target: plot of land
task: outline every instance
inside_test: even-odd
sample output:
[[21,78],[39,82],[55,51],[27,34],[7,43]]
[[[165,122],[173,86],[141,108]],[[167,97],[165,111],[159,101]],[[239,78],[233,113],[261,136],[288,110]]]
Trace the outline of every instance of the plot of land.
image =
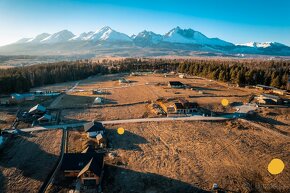
[[53,131],[48,131],[30,134],[28,134],[25,136],[18,136],[9,140],[2,151],[0,153],[0,192],[38,192],[39,189],[56,162],[60,153],[61,140],[62,134],[62,130],[51,130]]
[[[265,131],[236,121],[232,122],[223,122],[219,123],[213,122],[184,122],[133,124],[119,125],[111,126],[109,130],[109,138],[112,146],[118,156],[108,160],[112,163],[107,167],[107,175],[105,179],[105,192],[193,192],[197,190],[210,190],[213,183],[217,183],[223,188],[227,190],[246,192],[256,191],[261,192],[288,192],[290,188],[289,183],[289,167],[286,167],[282,174],[274,176],[267,172],[267,164],[274,158],[281,158],[288,166],[290,158],[289,152],[290,150],[289,137],[280,135],[276,136],[271,132]],[[125,135],[118,135],[116,129],[121,126],[125,129]]]
[[[140,76],[130,76],[123,74],[117,75],[108,75],[92,77],[81,81],[74,91],[63,96],[59,104],[55,106],[60,108],[64,107],[68,108],[62,114],[67,118],[72,119],[93,120],[91,119],[101,120],[122,119],[148,117],[152,117],[152,115],[146,106],[149,101],[154,101],[159,98],[184,98],[190,101],[197,102],[200,106],[214,111],[223,112],[230,112],[234,109],[228,108],[230,107],[224,108],[221,104],[221,100],[224,98],[228,99],[230,103],[237,102],[247,102],[253,93],[259,93],[257,90],[251,89],[232,87],[225,84],[195,77],[183,79],[176,76],[165,77],[160,74],[152,74]],[[167,86],[168,81],[180,81],[194,89],[174,89]],[[103,104],[93,104],[93,100],[97,97],[103,98]],[[119,78],[124,78],[130,81],[130,83],[124,83],[120,84],[118,81]],[[92,90],[101,90],[107,94],[92,94]],[[79,108],[70,110],[69,108]]]

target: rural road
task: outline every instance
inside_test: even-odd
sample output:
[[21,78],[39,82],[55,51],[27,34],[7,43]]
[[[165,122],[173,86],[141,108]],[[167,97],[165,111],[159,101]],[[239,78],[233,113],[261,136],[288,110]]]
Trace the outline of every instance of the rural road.
[[133,119],[118,120],[106,121],[100,121],[101,123],[105,125],[108,124],[114,124],[131,123],[135,123],[148,122],[152,122],[169,121],[176,121],[180,120],[195,121],[217,121],[226,120],[230,118],[220,117],[211,117],[195,116],[191,116],[189,117],[175,117],[157,118],[151,118]]
[[78,86],[80,81],[77,81],[79,82],[75,82],[77,83],[71,88],[65,91],[65,93],[61,94],[55,98],[55,100],[50,104],[48,108],[53,108],[58,105],[61,100],[62,99],[64,94],[71,92]]
[[[100,121],[101,123],[105,125],[110,124],[117,124],[134,123],[151,122],[170,121],[215,121],[219,121],[231,119],[232,118],[222,117],[211,117],[195,116],[192,116],[188,117],[174,117],[156,118],[152,118],[132,119],[118,120],[104,121]],[[35,126],[37,127],[18,129],[22,132],[26,132],[39,131],[53,129],[57,129],[61,128],[66,129],[70,127],[78,127],[83,126],[83,125],[88,122],[77,122],[79,123],[63,124],[47,126]],[[7,132],[12,132],[15,130],[10,130]]]

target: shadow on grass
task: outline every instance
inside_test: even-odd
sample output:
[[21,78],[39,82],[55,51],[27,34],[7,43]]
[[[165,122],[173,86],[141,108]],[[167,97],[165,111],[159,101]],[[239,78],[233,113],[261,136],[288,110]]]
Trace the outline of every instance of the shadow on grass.
[[[13,183],[15,185],[17,184],[10,181],[15,179],[13,178],[19,178],[21,174],[26,178],[30,178],[41,182],[41,183],[45,181],[49,173],[57,161],[58,156],[48,153],[42,149],[39,145],[27,140],[24,136],[14,136],[9,138],[4,147],[0,152],[0,168],[12,170],[8,174],[9,176],[5,175],[0,171],[0,189],[6,192],[20,190],[23,192],[31,191],[29,187],[18,183],[17,186],[13,187]],[[34,137],[32,134],[26,137]],[[9,187],[7,185],[9,179],[10,183]],[[16,167],[16,171],[12,169]]]
[[105,171],[103,181],[103,192],[106,193],[143,193],[147,192],[154,193],[175,193],[179,192],[186,193],[204,193],[209,192],[198,188],[191,184],[157,174],[145,172],[146,173],[131,170],[123,168],[110,165],[105,165]]
[[148,143],[148,141],[144,138],[129,131],[124,130],[126,131],[122,135],[118,134],[117,129],[107,129],[106,127],[106,130],[109,142],[109,146],[110,146],[115,149],[131,150],[138,151],[142,151],[142,150],[139,145]]

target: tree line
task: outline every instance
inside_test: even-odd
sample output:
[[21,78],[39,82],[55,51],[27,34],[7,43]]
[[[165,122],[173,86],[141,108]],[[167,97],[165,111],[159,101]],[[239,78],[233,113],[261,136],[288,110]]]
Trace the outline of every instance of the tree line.
[[152,71],[164,72],[175,71],[192,75],[200,76],[221,81],[235,83],[241,85],[250,85],[261,84],[270,85],[279,88],[286,88],[289,71],[290,63],[289,61],[277,60],[270,61],[262,60],[241,60],[197,59],[149,59],[144,58],[140,59],[132,58],[128,58],[114,61],[110,60],[93,61],[95,60],[79,60],[71,62],[66,61],[46,64],[41,64],[0,70],[0,94],[9,94],[15,92],[27,92],[32,88],[57,83],[80,80],[94,75],[124,72],[147,71]]
[[246,60],[230,61],[208,60],[193,60],[182,63],[178,66],[178,71],[182,73],[204,77],[215,80],[237,84],[241,86],[250,85],[255,85],[259,84],[276,87],[277,88],[286,89],[288,79],[288,75],[290,75],[290,62],[281,60],[266,61],[262,60]]

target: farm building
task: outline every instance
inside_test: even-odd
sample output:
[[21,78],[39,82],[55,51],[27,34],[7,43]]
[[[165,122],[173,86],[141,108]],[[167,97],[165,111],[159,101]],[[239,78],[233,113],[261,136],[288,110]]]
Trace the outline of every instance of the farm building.
[[274,87],[263,85],[258,84],[257,86],[256,84],[256,88],[260,90],[269,90],[276,89]]
[[84,124],[84,129],[87,134],[88,137],[92,138],[96,138],[97,135],[100,134],[104,135],[105,131],[105,129],[103,125],[101,124],[103,123],[97,122],[91,122]]
[[38,104],[38,105],[35,106],[30,109],[29,112],[31,114],[44,114],[46,112],[46,108],[43,106]]
[[61,171],[63,171],[65,177],[75,177],[79,179],[81,183],[85,186],[94,187],[98,186],[101,182],[101,176],[103,175],[104,159],[104,154],[102,153],[89,152],[85,153],[66,153],[64,154],[62,163],[61,167]]
[[182,99],[179,99],[179,102],[169,103],[165,103],[161,101],[159,102],[158,103],[166,113],[170,114],[172,113],[183,114],[187,114],[195,112],[197,112],[198,108],[198,104],[194,102],[190,102],[186,100]]
[[283,100],[278,96],[269,94],[263,94],[258,97],[256,99],[259,104],[271,105],[282,104]]
[[190,113],[197,112],[198,104],[194,102],[190,102],[184,99],[179,99],[180,104],[181,103],[184,113]]
[[169,81],[168,86],[171,88],[184,88],[184,84],[178,81]]
[[19,103],[25,101],[31,101],[35,99],[35,95],[30,93],[23,94],[13,93],[15,94],[11,94],[11,99],[17,103]]
[[124,79],[126,78],[123,78],[119,79],[119,81],[120,85],[122,83],[129,83],[131,81]]

